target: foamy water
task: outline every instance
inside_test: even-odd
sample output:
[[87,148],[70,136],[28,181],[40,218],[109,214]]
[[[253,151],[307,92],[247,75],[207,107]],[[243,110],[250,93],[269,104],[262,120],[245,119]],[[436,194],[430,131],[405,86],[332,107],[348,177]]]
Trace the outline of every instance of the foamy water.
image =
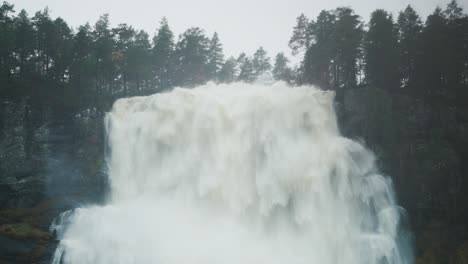
[[405,264],[413,261],[408,235],[401,224],[402,209],[397,206],[391,180],[379,174],[373,155],[360,144],[340,136],[333,107],[334,95],[311,87],[289,87],[281,82],[271,85],[252,85],[235,83],[228,85],[211,84],[193,89],[176,89],[170,92],[146,97],[123,99],[116,102],[106,119],[110,149],[108,160],[111,189],[109,205],[80,208],[62,215],[52,227],[58,234],[61,241],[54,257],[53,263],[149,263],[172,264],[355,264]]

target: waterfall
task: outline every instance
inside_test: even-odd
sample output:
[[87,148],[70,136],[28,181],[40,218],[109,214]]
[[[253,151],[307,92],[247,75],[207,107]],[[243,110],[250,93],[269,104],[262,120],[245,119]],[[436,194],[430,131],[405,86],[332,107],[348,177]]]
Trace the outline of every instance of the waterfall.
[[178,264],[409,264],[413,261],[409,232],[403,226],[403,209],[397,205],[391,179],[380,174],[375,161],[375,156],[361,144],[340,135],[333,106],[334,94],[308,86],[290,87],[283,83],[268,85],[235,83],[218,85],[212,83],[193,89],[176,88],[170,92],[118,100],[106,117],[109,146],[108,160],[110,187],[109,202],[103,206],[88,206],[64,213],[53,227],[60,240],[53,263],[145,263]]

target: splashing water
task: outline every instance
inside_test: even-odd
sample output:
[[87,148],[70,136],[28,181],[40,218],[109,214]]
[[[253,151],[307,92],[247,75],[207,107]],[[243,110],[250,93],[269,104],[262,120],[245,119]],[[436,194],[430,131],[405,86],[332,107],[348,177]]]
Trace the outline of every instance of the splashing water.
[[333,93],[320,91],[312,87],[288,87],[281,82],[270,86],[241,84],[219,85],[210,84],[193,89],[175,89],[168,93],[118,100],[106,118],[110,148],[108,160],[111,189],[109,205],[80,208],[62,215],[61,224],[53,225],[61,241],[54,257],[53,263],[150,263],[173,264],[307,264],[404,264],[412,262],[411,249],[407,233],[401,226],[401,210],[396,204],[390,179],[379,175],[373,155],[358,143],[340,136],[333,107]]

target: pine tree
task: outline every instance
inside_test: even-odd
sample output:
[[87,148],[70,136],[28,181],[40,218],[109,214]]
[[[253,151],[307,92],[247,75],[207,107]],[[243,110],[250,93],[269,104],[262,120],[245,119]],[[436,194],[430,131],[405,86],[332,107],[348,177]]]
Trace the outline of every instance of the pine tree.
[[13,64],[14,59],[12,55],[12,51],[14,46],[14,29],[13,20],[10,14],[14,12],[14,6],[4,2],[0,7],[0,94],[4,93],[5,94],[11,95],[15,92],[8,88],[10,88],[12,80],[11,72]]
[[212,80],[217,81],[219,77],[219,73],[223,65],[224,58],[222,46],[217,33],[215,32],[210,40],[209,48],[208,53],[208,69],[209,79]]
[[271,66],[270,59],[267,54],[267,52],[262,48],[264,47],[259,47],[256,51],[253,56],[252,63],[253,71],[255,78],[257,78],[271,70]]
[[193,86],[205,83],[209,80],[208,67],[207,68],[208,62],[209,40],[202,29],[195,27],[187,30],[180,36],[177,44],[175,53],[176,69],[177,74],[176,78],[177,82],[176,85],[183,86]]
[[363,26],[359,16],[355,14],[353,10],[349,8],[342,7],[332,11],[322,11],[318,16],[316,22],[309,23],[310,45],[307,49],[301,68],[302,75],[300,79],[308,83],[316,84],[326,89],[332,88],[336,89],[344,87],[353,87],[357,85],[357,75],[359,71],[358,62],[361,60],[362,52],[361,42],[364,34]]
[[296,25],[293,29],[293,34],[289,41],[289,46],[291,49],[294,56],[303,51],[307,50],[310,46],[312,42],[311,25],[314,22],[309,22],[309,20],[303,13],[296,19]]
[[[462,18],[461,27],[463,28],[463,32],[464,32],[462,41],[463,43],[463,49],[462,49],[464,65],[463,70],[461,83],[462,81],[463,88],[466,92],[468,89],[468,15],[466,15]],[[468,100],[468,94],[465,94],[465,96],[464,100]]]
[[153,40],[152,61],[153,74],[155,77],[155,85],[160,89],[165,89],[170,87],[174,85],[174,79],[172,74],[174,70],[174,64],[172,58],[174,51],[174,38],[173,33],[169,27],[167,19],[165,17],[160,21],[160,26],[158,30],[156,35]]
[[114,39],[109,24],[109,16],[106,13],[99,18],[94,27],[93,33],[95,58],[95,100],[99,101],[95,105],[101,105],[101,97],[113,95],[114,79],[116,65],[113,63],[119,60],[118,55],[113,52],[114,46]]
[[233,57],[228,58],[223,64],[221,69],[219,73],[219,81],[223,83],[230,83],[236,80],[237,76],[237,62],[235,58]]
[[72,56],[72,62],[70,70],[70,84],[73,98],[75,98],[74,102],[77,108],[84,109],[91,107],[94,99],[94,93],[92,89],[95,79],[95,74],[93,70],[95,69],[95,60],[93,52],[93,39],[90,25],[87,24],[79,27],[77,32],[74,37],[73,41]]
[[292,78],[292,72],[291,68],[289,68],[288,64],[289,62],[288,58],[283,54],[285,53],[278,53],[275,58],[274,68],[273,68],[272,72],[274,79],[278,81],[282,81],[291,82]]
[[33,71],[33,67],[29,61],[34,54],[34,42],[35,32],[31,21],[26,11],[22,10],[19,14],[14,20],[15,38],[14,36],[15,44],[15,51],[17,63],[19,70],[18,76],[20,80],[24,80],[31,76]]
[[372,86],[390,90],[400,88],[398,69],[399,65],[398,54],[398,46],[397,31],[393,21],[392,16],[383,10],[376,10],[371,15],[368,31],[365,38],[365,58],[366,62],[365,67],[365,73],[367,81]]
[[121,24],[116,28],[112,29],[113,35],[115,39],[114,41],[113,60],[115,67],[116,65],[117,79],[122,83],[123,89],[123,96],[129,96],[129,90],[130,73],[129,60],[129,52],[133,47],[136,33],[134,29],[126,24]]
[[53,79],[62,83],[68,81],[68,76],[69,68],[72,62],[73,35],[71,28],[67,24],[63,19],[58,18],[53,21],[53,30],[53,50],[50,54],[50,57],[53,63],[53,67],[51,68],[51,72]]
[[315,22],[310,24],[310,33],[313,41],[309,48],[306,51],[302,65],[299,69],[300,70],[298,74],[302,82],[314,84],[326,89],[330,89],[332,77],[333,76],[332,65],[336,56],[336,51],[335,30],[336,18],[335,13],[323,10],[318,16]]
[[255,75],[253,66],[252,61],[245,53],[241,53],[238,58],[237,62],[239,66],[239,74],[237,78],[237,80],[243,82],[247,82],[247,83],[255,81],[256,77]]
[[445,69],[447,77],[447,85],[452,91],[452,95],[458,93],[457,89],[462,89],[463,84],[464,72],[466,61],[464,55],[464,51],[465,47],[468,43],[466,40],[468,32],[466,21],[467,17],[463,13],[463,9],[458,4],[456,0],[452,0],[447,6],[443,13],[447,20],[447,56],[446,60],[447,64]]
[[135,39],[133,44],[130,48],[128,52],[128,62],[129,80],[135,84],[136,92],[137,94],[141,95],[145,93],[149,93],[151,91],[146,91],[149,87],[149,82],[152,77],[151,68],[151,54],[150,56],[151,45],[149,39],[149,35],[145,31],[141,30],[135,34]]
[[399,55],[400,61],[399,72],[403,87],[410,87],[416,85],[416,70],[418,59],[418,55],[420,52],[421,38],[421,34],[423,26],[420,18],[413,8],[409,4],[405,10],[399,13],[397,26],[398,30],[399,48]]
[[37,12],[33,18],[34,27],[36,28],[36,41],[37,61],[36,65],[37,67],[37,71],[43,76],[49,76],[49,69],[52,64],[51,59],[51,55],[55,50],[55,46],[53,42],[55,32],[54,25],[49,15],[49,11],[47,8],[42,11]]
[[422,95],[438,95],[445,92],[447,83],[447,77],[446,73],[448,49],[447,42],[448,38],[447,23],[447,19],[440,8],[437,8],[432,14],[428,16],[422,35],[423,44],[421,49],[422,51],[421,63],[419,66],[418,64],[422,83],[417,85],[424,90],[419,93]]
[[335,56],[333,66],[333,77],[334,89],[345,87],[353,87],[357,85],[357,78],[358,68],[357,63],[361,54],[360,49],[364,31],[363,30],[363,26],[359,16],[355,14],[351,8],[342,7],[336,9],[335,12],[336,20],[334,33],[335,33],[334,39],[336,44]]

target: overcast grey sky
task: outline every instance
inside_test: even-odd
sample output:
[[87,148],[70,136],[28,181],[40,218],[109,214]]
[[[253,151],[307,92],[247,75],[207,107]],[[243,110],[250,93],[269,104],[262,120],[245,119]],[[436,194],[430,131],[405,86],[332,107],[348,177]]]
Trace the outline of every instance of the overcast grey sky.
[[[53,17],[61,16],[73,27],[89,22],[93,24],[102,13],[109,13],[112,25],[127,23],[139,29],[144,29],[152,36],[161,18],[166,16],[172,29],[177,36],[189,27],[198,26],[206,30],[206,34],[211,35],[216,30],[220,37],[227,55],[236,55],[243,50],[249,54],[261,45],[272,55],[277,52],[282,51],[290,55],[287,44],[297,17],[300,13],[304,13],[310,18],[315,18],[322,9],[333,9],[339,6],[350,6],[361,16],[366,20],[374,9],[380,8],[390,11],[396,14],[410,3],[424,19],[438,5],[444,8],[450,0],[130,0],[8,0],[15,5],[16,10],[25,9],[32,15],[38,10],[48,6]],[[468,10],[468,0],[458,0],[459,4]]]

